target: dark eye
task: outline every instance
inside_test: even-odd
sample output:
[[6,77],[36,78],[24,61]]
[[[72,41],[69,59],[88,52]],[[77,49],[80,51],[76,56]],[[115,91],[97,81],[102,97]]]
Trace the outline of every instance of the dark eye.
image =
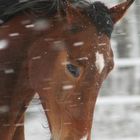
[[80,68],[72,64],[67,64],[66,66],[68,71],[72,74],[71,75],[75,77],[79,77],[80,73]]

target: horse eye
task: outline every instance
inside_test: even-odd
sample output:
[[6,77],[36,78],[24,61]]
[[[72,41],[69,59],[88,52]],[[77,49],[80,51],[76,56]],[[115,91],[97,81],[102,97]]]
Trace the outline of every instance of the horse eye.
[[67,64],[66,66],[68,71],[72,74],[71,75],[75,77],[79,77],[80,73],[80,68],[72,64]]

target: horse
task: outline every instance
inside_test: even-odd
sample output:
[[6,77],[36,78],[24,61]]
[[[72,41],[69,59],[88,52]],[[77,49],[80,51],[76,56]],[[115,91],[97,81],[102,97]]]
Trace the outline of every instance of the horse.
[[127,0],[110,8],[100,1],[89,2],[82,0],[80,1],[68,0],[5,0],[0,0],[0,140],[25,140],[24,135],[24,114],[30,102],[36,93],[38,93],[45,113],[48,120],[52,140],[91,140],[91,131],[93,119],[94,109],[97,97],[102,84],[105,79],[114,66],[113,53],[110,43],[110,40],[114,25],[121,19],[134,0]]

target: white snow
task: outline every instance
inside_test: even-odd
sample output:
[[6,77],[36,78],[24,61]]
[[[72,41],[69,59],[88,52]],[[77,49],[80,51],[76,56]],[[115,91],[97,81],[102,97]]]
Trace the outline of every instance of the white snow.
[[12,37],[19,36],[19,33],[17,32],[13,33],[10,33],[9,36]]
[[36,60],[41,59],[41,56],[36,56],[31,58],[33,59],[31,60]]
[[88,57],[80,57],[82,58],[78,58],[77,60],[88,60]]
[[50,25],[47,20],[45,20],[41,19],[43,20],[38,20],[33,23],[29,24],[31,22],[29,20],[25,21],[22,21],[22,24],[28,24],[24,26],[26,27],[24,28],[31,28],[37,31],[45,30],[46,29],[50,27]]
[[99,73],[101,73],[105,65],[104,62],[104,58],[103,54],[102,54],[97,51],[95,55],[96,55],[96,58],[95,65]]
[[[40,105],[38,101],[36,104],[30,104],[26,112],[27,112],[25,116],[25,139],[28,140],[50,140],[51,134],[50,136],[50,131],[48,125],[48,124],[45,114],[41,105],[41,103]],[[31,118],[30,116],[31,114]]]
[[10,74],[15,72],[14,69],[10,68],[12,69],[5,69],[4,72],[6,74]]
[[24,126],[24,123],[18,123],[14,125],[18,127],[20,126]]
[[3,113],[5,113],[9,111],[9,106],[5,105],[1,106],[0,107],[0,114]]
[[4,39],[2,40],[0,40],[0,50],[2,50],[8,47],[8,41]]
[[53,44],[53,49],[55,50],[59,50],[57,51],[62,50],[63,50],[65,46],[65,42],[62,40],[56,40],[58,41],[54,41]]
[[77,46],[75,47],[80,46],[84,45],[84,42],[80,41],[82,42],[77,42],[73,43],[73,46]]
[[79,100],[81,100],[81,97],[76,98]]
[[98,46],[102,46],[100,47],[105,46],[106,46],[106,43],[99,43]]
[[3,24],[4,22],[1,18],[0,20],[0,24]]
[[73,88],[75,86],[71,85],[65,85],[61,88],[64,90],[68,90]]
[[24,27],[26,28],[34,28],[36,26],[33,24],[29,24]]
[[44,30],[50,27],[50,26],[47,20],[42,20],[44,19],[40,20],[37,20],[34,24],[34,29],[38,31]]

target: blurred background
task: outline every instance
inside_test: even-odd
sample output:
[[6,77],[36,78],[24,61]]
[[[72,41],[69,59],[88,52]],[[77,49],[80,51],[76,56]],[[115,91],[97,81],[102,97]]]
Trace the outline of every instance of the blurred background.
[[[100,96],[98,99],[95,112],[94,120],[95,120],[93,129],[94,133],[93,139],[96,140],[135,140],[140,140],[140,131],[139,133],[140,127],[140,0],[136,0],[134,4],[129,10],[124,18],[119,22],[115,28],[112,38],[112,47],[114,51],[115,55],[115,68],[104,83],[104,84],[101,90]],[[122,0],[106,0],[106,3],[112,5],[118,2],[122,2]]]
[[[94,118],[94,125],[92,131],[94,131],[94,135],[92,135],[92,139],[97,140],[140,140],[140,80],[140,0],[136,0],[136,1],[133,5],[129,10],[126,15],[116,26],[112,36],[112,46],[115,56],[115,67],[107,79],[104,83],[97,101]],[[48,127],[47,121],[44,114],[37,95],[36,95],[29,107],[26,113],[26,123],[25,127],[26,133],[26,140],[50,140],[50,135]],[[118,3],[123,1],[121,0],[101,0],[110,6]]]

